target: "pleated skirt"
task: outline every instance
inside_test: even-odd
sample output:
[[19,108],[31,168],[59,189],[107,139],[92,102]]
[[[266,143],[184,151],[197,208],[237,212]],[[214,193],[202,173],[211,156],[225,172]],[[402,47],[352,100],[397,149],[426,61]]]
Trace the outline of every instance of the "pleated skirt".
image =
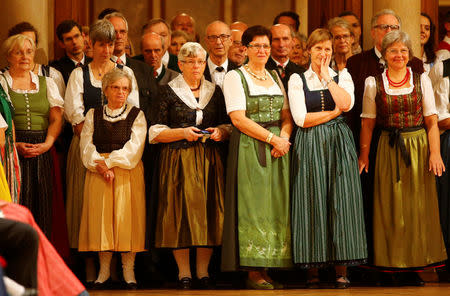
[[362,197],[356,150],[351,132],[343,118],[339,117],[324,124],[308,128],[298,128],[293,147],[291,162],[292,200],[292,234],[294,263],[304,268],[321,267],[328,265],[358,265],[366,262],[367,256],[367,248],[363,212]]
[[86,169],[83,164],[81,159],[80,144],[80,138],[76,135],[74,135],[68,151],[66,170],[66,207],[67,229],[70,248],[78,248],[79,231],[83,204],[84,182],[85,184]]
[[447,257],[440,224],[435,175],[428,170],[428,163],[429,152],[427,135],[426,130],[422,129],[417,131],[401,132],[407,150],[411,156],[411,165],[407,167],[401,157],[400,150],[395,146],[390,148],[389,141],[389,134],[386,130],[382,132],[378,143],[375,167],[374,190],[373,236],[374,246],[374,265],[387,268],[423,268],[444,261]]
[[[53,191],[52,160],[50,150],[44,153],[35,157],[29,158],[20,157],[22,182],[20,198],[20,204],[26,206],[32,213],[37,223],[47,237],[51,238],[52,220],[52,205]],[[35,131],[37,130],[28,131],[16,130],[16,142],[23,142],[36,144],[45,142],[46,135],[47,131]]]
[[[144,170],[141,160],[136,167],[130,170],[115,167],[112,169],[115,176],[112,183],[107,183],[99,173],[87,170],[84,188],[84,196],[79,237],[79,243],[78,247],[79,251],[98,251],[137,252],[145,251],[145,195]],[[102,154],[104,157],[108,154]]]
[[441,154],[446,170],[442,175],[443,176],[437,178],[438,196],[440,215],[441,226],[445,245],[447,249],[447,254],[450,250],[450,130],[448,130],[440,136],[441,143]]
[[195,246],[217,246],[222,244],[223,217],[224,211],[224,168],[218,147],[198,143],[192,147],[175,149],[166,145],[161,148],[160,155],[160,162],[158,200],[158,207],[155,238],[155,247],[160,248],[183,248]]

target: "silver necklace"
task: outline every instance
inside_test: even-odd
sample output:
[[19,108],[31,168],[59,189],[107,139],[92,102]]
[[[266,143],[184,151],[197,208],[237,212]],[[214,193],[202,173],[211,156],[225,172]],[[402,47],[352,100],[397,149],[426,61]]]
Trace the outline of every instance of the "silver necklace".
[[248,65],[247,63],[244,67],[250,75],[252,75],[255,79],[263,81],[267,80],[267,74],[265,70],[264,71],[264,76],[259,76],[252,71]]

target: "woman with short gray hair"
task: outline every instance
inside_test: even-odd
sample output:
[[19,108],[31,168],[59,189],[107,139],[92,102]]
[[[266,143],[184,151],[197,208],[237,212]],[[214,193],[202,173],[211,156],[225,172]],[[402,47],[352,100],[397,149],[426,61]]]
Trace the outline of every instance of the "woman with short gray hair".
[[121,252],[124,279],[128,288],[135,289],[137,284],[134,274],[134,263],[136,252],[141,252],[145,250],[145,190],[143,165],[141,159],[144,147],[147,129],[144,113],[126,101],[132,89],[132,77],[124,70],[114,68],[102,78],[102,89],[108,104],[91,109],[87,112],[81,135],[80,145],[82,161],[87,170],[84,189],[84,195],[78,247],[79,251],[90,252],[98,252],[100,261],[100,270],[95,285],[102,288],[110,275],[110,264],[113,252]]
[[344,19],[340,17],[335,17],[328,22],[328,28],[333,37],[332,41],[333,49],[333,58],[330,64],[331,68],[336,71],[340,71],[346,68],[346,63],[349,58],[353,55],[352,47],[354,40],[354,33],[352,28],[350,24]]
[[[78,249],[78,240],[83,198],[83,192],[86,170],[83,165],[80,156],[80,135],[82,130],[86,115],[89,109],[98,107],[107,103],[102,96],[102,79],[108,72],[116,68],[122,68],[131,77],[132,83],[132,87],[126,101],[130,104],[139,107],[139,99],[137,89],[137,85],[132,70],[125,66],[119,65],[110,60],[114,47],[115,34],[113,25],[107,20],[97,20],[90,28],[90,45],[93,50],[93,59],[91,63],[74,69],[69,78],[67,86],[64,105],[65,107],[65,116],[72,125],[74,133],[67,157],[66,178],[66,208],[69,242],[70,247],[74,249]],[[96,279],[93,271],[93,263],[86,273],[88,282],[92,282]]]
[[[371,142],[377,143],[375,161],[370,164],[374,166],[373,229],[373,239],[374,265],[390,269],[419,269],[438,264],[447,258],[440,225],[435,176],[441,176],[445,168],[440,154],[439,135],[434,97],[430,79],[426,73],[420,74],[414,72],[406,65],[412,57],[411,43],[408,34],[398,31],[393,31],[386,34],[382,42],[382,54],[387,66],[383,73],[375,77],[370,76],[366,79],[363,103],[359,162],[360,172],[369,170],[369,154]],[[424,285],[417,274],[407,281],[414,285]],[[372,140],[374,128],[381,131],[380,135]]]
[[178,266],[179,288],[188,289],[192,287],[192,278],[189,261],[189,248],[196,247],[197,255],[197,265],[196,274],[202,288],[211,287],[208,270],[209,261],[214,247],[222,245],[222,236],[224,200],[224,160],[221,155],[222,143],[229,135],[229,120],[226,114],[224,98],[220,87],[206,80],[203,75],[206,65],[206,53],[199,43],[188,42],[182,46],[178,56],[178,65],[183,73],[162,87],[159,99],[152,102],[152,110],[157,110],[149,131],[149,140],[151,144],[161,144],[157,174],[159,188],[153,188],[158,199],[158,204],[155,235],[155,248],[171,248]]

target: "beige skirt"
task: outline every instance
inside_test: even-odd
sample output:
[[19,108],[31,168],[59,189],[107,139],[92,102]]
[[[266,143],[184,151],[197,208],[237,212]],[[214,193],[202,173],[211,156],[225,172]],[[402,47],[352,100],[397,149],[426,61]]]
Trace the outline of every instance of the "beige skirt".
[[84,189],[84,196],[79,238],[79,251],[99,251],[140,252],[145,250],[145,195],[144,170],[141,160],[136,167],[130,170],[115,167],[113,170],[115,177],[112,183],[107,183],[101,175],[96,172],[87,171]]

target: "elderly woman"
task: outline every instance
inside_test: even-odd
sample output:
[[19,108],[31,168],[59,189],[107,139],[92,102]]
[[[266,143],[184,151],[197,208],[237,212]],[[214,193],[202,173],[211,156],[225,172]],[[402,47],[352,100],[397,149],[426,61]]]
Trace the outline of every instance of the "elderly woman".
[[306,50],[306,38],[304,35],[297,32],[295,34],[293,38],[293,42],[292,51],[290,52],[289,59],[296,64],[302,67],[307,68],[308,68],[309,58],[309,56]]
[[352,45],[354,41],[354,35],[353,30],[351,26],[345,19],[338,17],[331,19],[328,23],[328,29],[333,37],[332,43],[334,56],[331,63],[331,67],[334,71],[338,72],[346,68],[346,63],[348,59],[352,56]]
[[[1,162],[3,166],[8,184],[12,202],[19,203],[20,187],[21,179],[19,163],[19,159],[15,143],[14,126],[12,119],[13,113],[13,109],[12,104],[8,95],[0,85],[0,87],[0,114],[4,122],[4,126],[2,126],[3,132],[0,145],[1,153]],[[0,76],[0,84],[6,88],[7,83],[4,79],[4,76]]]
[[102,90],[108,103],[89,110],[86,116],[81,135],[80,147],[83,164],[87,169],[84,191],[83,206],[78,247],[79,251],[93,251],[99,253],[100,269],[95,285],[102,286],[110,275],[110,264],[113,252],[121,252],[124,278],[129,288],[136,288],[136,281],[134,275],[134,261],[136,252],[144,251],[145,245],[145,193],[143,165],[141,159],[144,147],[147,129],[144,113],[131,104],[127,103],[127,99],[132,89],[132,78],[128,72],[116,68],[106,73],[102,80]]
[[292,154],[292,210],[291,219],[292,223],[294,263],[308,269],[308,278],[307,285],[311,288],[319,287],[318,268],[330,265],[336,266],[336,288],[345,288],[350,285],[346,275],[346,266],[364,263],[367,257],[367,252],[362,203],[361,186],[359,178],[357,156],[352,133],[340,114],[352,108],[354,100],[354,86],[350,75],[345,68],[337,73],[329,67],[333,51],[332,35],[327,29],[315,29],[307,40],[307,49],[311,59],[311,65],[305,73],[292,75],[289,81],[289,101],[293,118],[298,127]]
[[189,41],[189,38],[187,34],[183,31],[178,30],[173,32],[172,31],[171,39],[171,43],[168,49],[170,54],[176,55],[177,56],[178,55],[181,48],[185,43]]
[[65,101],[65,114],[67,119],[72,125],[74,130],[74,134],[68,154],[67,167],[67,198],[66,205],[69,242],[71,248],[77,248],[78,244],[79,226],[81,215],[85,174],[85,169],[81,162],[79,146],[80,138],[80,134],[84,123],[85,117],[89,109],[99,107],[106,103],[102,95],[102,79],[108,72],[117,67],[122,68],[132,77],[133,83],[133,87],[128,97],[128,102],[133,105],[138,106],[139,103],[135,80],[132,70],[125,66],[115,64],[110,58],[113,52],[115,36],[114,28],[110,22],[106,20],[101,20],[94,23],[90,29],[90,40],[93,51],[93,59],[91,63],[82,67],[76,68],[71,74],[67,86]]
[[421,55],[425,71],[425,72],[429,73],[431,69],[435,63],[437,57],[435,51],[435,35],[436,27],[432,21],[430,16],[427,14],[422,12],[420,18],[420,35]]
[[[64,80],[62,75],[59,71],[54,68],[47,65],[37,64],[33,59],[31,67],[32,71],[37,75],[51,77],[57,85],[60,95],[64,98],[65,89],[65,85]],[[17,24],[11,28],[8,32],[8,37],[18,34],[22,34],[28,36],[34,41],[36,48],[38,44],[38,33],[36,28],[31,24],[27,22],[22,22]]]
[[178,56],[178,65],[183,73],[161,89],[160,101],[153,103],[158,109],[149,131],[150,144],[162,143],[159,160],[158,185],[158,208],[155,235],[155,247],[160,248],[171,248],[178,266],[178,274],[180,289],[191,289],[192,281],[189,259],[189,248],[196,247],[197,255],[197,265],[196,274],[203,289],[210,286],[208,267],[214,246],[222,245],[222,239],[224,184],[224,165],[220,154],[221,142],[228,138],[228,119],[226,115],[223,95],[220,88],[203,78],[206,62],[206,53],[199,43],[189,42],[182,46]]
[[[447,258],[439,220],[435,175],[440,176],[445,168],[440,153],[439,131],[432,86],[426,73],[420,75],[412,71],[406,64],[413,57],[410,38],[405,32],[393,31],[386,34],[382,42],[381,53],[387,64],[387,69],[377,77],[370,76],[366,79],[363,106],[359,164],[360,170],[368,172],[369,165],[373,165],[375,170],[374,185],[373,233],[374,265],[390,269],[418,269],[441,262]],[[369,164],[369,152],[372,141],[376,147],[376,159],[374,163]],[[382,130],[379,139],[372,137],[375,126]],[[423,284],[417,275],[415,284]]]
[[293,126],[288,104],[280,78],[275,73],[266,70],[265,66],[270,55],[271,39],[271,32],[263,26],[253,26],[245,31],[242,36],[242,44],[245,48],[249,60],[247,64],[227,74],[224,81],[224,92],[227,111],[235,127],[230,140],[229,158],[227,168],[227,177],[224,231],[224,242],[222,256],[222,270],[230,271],[242,268],[249,270],[247,287],[257,289],[274,289],[275,284],[266,273],[266,268],[281,268],[291,266],[291,243],[289,193],[289,165],[288,152],[290,148],[289,139]]
[[30,37],[20,34],[9,37],[2,46],[10,69],[4,72],[3,89],[8,90],[14,111],[13,119],[16,131],[16,145],[20,156],[22,180],[22,189],[20,197],[20,203],[28,207],[36,218],[38,223],[46,235],[50,237],[52,225],[52,204],[53,186],[52,169],[53,165],[51,156],[49,152],[61,130],[63,108],[64,102],[59,93],[57,86],[51,78],[38,76],[32,72],[32,68],[35,50],[34,42]]

